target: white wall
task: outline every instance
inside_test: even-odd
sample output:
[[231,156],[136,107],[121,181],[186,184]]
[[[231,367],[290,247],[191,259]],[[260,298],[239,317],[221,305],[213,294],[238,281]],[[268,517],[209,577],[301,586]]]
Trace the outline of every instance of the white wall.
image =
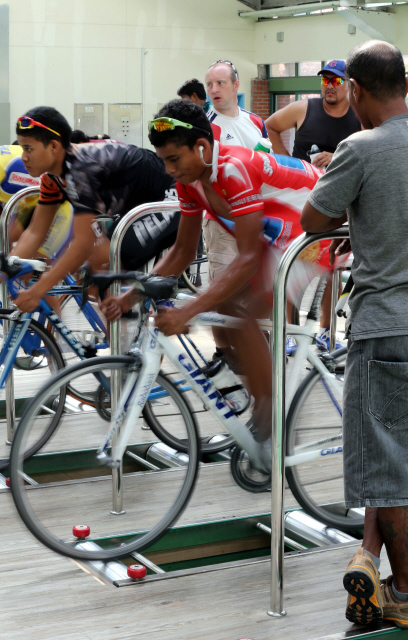
[[[324,15],[274,20],[255,24],[255,62],[263,64],[268,64],[282,62],[295,62],[313,60],[345,59],[352,48],[370,38],[358,28],[355,35],[350,35],[347,30],[349,24],[337,14],[326,14]],[[396,14],[396,39],[395,44],[401,49],[403,54],[408,54],[408,6],[394,6],[392,11]],[[276,36],[277,32],[284,32],[284,42],[277,42]]]
[[147,51],[145,58],[146,120],[157,110],[157,105],[175,97],[177,88],[188,78],[197,77],[203,81],[208,66],[216,59],[225,58],[232,60],[240,73],[241,89],[245,94],[246,108],[250,107],[250,78],[257,76],[254,58],[255,23],[238,18],[237,11],[244,6],[235,0],[91,0],[10,0],[10,70],[11,140],[15,139],[14,126],[16,118],[29,108],[41,104],[54,106],[64,114],[73,126],[75,102],[105,103],[105,132],[107,128],[107,104],[111,102],[141,102],[141,48]]

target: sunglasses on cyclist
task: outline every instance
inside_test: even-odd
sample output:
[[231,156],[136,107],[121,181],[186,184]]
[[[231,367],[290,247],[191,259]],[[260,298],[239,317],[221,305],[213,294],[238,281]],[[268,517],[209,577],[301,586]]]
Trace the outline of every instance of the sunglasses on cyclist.
[[60,137],[61,137],[61,134],[54,130],[37,121],[36,121],[31,118],[27,116],[22,116],[18,118],[17,123],[19,128],[24,130],[34,128],[35,126],[43,128],[50,131]]
[[224,63],[229,64],[234,72],[237,79],[239,78],[237,70],[232,62],[228,60],[221,60],[221,59],[216,61],[209,66],[209,68],[215,65],[215,64]]
[[339,86],[343,84],[344,84],[345,80],[343,78],[337,77],[324,77],[324,75],[321,79],[321,84],[325,86],[327,86],[332,83],[332,86]]
[[159,117],[148,122],[148,128],[150,132],[153,129],[160,133],[163,132],[173,130],[177,127],[180,127],[188,129],[194,129],[199,131],[203,133],[207,136],[210,136],[209,132],[205,130],[188,123],[185,123],[173,118],[163,117]]

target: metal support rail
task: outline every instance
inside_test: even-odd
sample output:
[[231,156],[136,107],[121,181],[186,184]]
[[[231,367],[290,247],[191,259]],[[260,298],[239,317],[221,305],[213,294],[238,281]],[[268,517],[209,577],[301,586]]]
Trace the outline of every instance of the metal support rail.
[[[28,196],[36,195],[40,196],[40,191],[38,187],[30,187],[21,190],[8,200],[4,208],[0,218],[0,250],[7,255],[9,252],[9,224],[17,204]],[[6,419],[7,425],[7,437],[6,444],[11,444],[15,428],[15,412],[14,389],[13,370],[12,368],[6,381],[5,386]],[[9,298],[6,284],[2,281],[1,286],[1,300],[2,308],[5,309],[9,307]],[[5,341],[8,331],[9,321],[3,320],[3,336]]]
[[[133,224],[139,219],[147,214],[158,213],[165,211],[177,211],[180,207],[178,200],[169,202],[155,202],[138,206],[127,213],[120,221],[114,231],[111,239],[109,267],[111,271],[117,272],[121,270],[121,247],[124,236],[128,229]],[[123,469],[121,464],[120,468],[112,470],[112,497],[113,505],[111,513],[115,515],[119,515],[125,513],[123,509]],[[121,384],[120,370],[112,371],[111,386],[111,409],[112,415],[117,406],[120,394]],[[120,355],[120,321],[111,322],[110,337],[111,355]],[[120,294],[120,282],[115,282],[111,285],[110,294],[116,296]],[[119,437],[119,431],[112,443],[113,446]]]
[[335,238],[342,239],[350,237],[348,227],[343,227],[333,231],[317,234],[304,234],[293,241],[284,254],[277,268],[274,280],[273,293],[273,317],[272,384],[273,401],[272,418],[272,465],[271,469],[272,477],[271,504],[271,587],[269,615],[275,617],[280,617],[286,614],[283,604],[284,516],[284,493],[286,416],[285,409],[285,374],[286,352],[286,314],[287,294],[286,289],[289,270],[295,260],[304,249],[317,241]]

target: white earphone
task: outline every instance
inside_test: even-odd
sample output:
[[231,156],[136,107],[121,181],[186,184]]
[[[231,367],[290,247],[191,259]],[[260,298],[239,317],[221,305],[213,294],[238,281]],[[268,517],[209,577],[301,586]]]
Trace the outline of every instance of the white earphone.
[[204,165],[208,167],[212,167],[212,163],[209,164],[204,161],[203,154],[204,148],[203,146],[199,146],[198,148],[201,160],[203,164]]

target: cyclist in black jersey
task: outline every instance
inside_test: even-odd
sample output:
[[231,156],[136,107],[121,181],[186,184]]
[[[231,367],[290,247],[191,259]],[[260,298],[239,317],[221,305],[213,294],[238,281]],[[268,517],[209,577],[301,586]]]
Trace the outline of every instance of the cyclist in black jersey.
[[[23,149],[22,159],[26,169],[31,176],[41,176],[40,197],[30,225],[22,235],[12,253],[23,258],[30,258],[41,244],[46,235],[58,207],[67,199],[74,208],[74,237],[66,251],[55,263],[51,270],[43,275],[30,289],[22,292],[16,300],[17,306],[23,311],[33,311],[38,305],[39,299],[68,272],[74,273],[87,258],[97,268],[109,261],[109,240],[104,236],[95,220],[96,215],[108,213],[113,219],[113,229],[123,215],[136,206],[150,202],[177,199],[174,180],[166,174],[164,164],[152,151],[134,146],[108,141],[97,143],[74,145],[70,143],[71,129],[65,118],[52,107],[36,107],[18,119],[16,129],[19,143]],[[176,237],[180,213],[165,213],[148,215],[129,229],[123,240],[121,258],[125,269],[137,269],[164,249],[172,245]]]

